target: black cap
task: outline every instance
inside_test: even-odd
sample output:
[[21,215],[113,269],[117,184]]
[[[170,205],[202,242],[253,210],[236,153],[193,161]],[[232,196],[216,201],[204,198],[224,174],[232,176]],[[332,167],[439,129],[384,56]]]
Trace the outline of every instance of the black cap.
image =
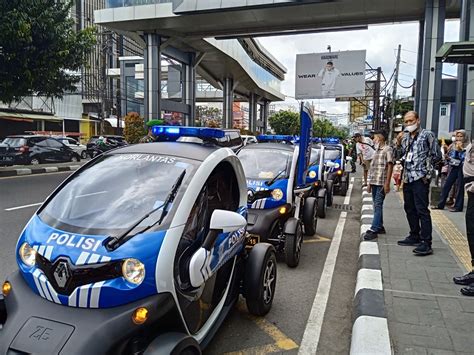
[[383,136],[386,141],[388,137],[388,136],[387,132],[384,130],[374,130],[373,132],[374,136],[376,134],[378,134]]
[[356,138],[361,137],[363,136],[359,133],[355,133],[353,136],[353,138]]

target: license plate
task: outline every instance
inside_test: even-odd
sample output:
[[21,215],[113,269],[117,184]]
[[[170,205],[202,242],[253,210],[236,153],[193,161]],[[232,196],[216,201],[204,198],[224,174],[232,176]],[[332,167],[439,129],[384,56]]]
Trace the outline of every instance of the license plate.
[[30,354],[58,354],[73,332],[75,328],[66,324],[35,317],[31,317],[23,326],[16,336],[11,345],[11,349]]
[[258,235],[253,234],[249,234],[247,240],[247,244],[245,245],[249,248],[252,248],[254,246],[258,243],[260,242],[260,236]]

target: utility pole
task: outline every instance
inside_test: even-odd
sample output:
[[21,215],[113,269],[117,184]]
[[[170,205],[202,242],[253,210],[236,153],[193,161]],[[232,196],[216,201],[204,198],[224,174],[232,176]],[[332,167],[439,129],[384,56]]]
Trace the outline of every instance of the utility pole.
[[375,123],[375,129],[379,129],[381,128],[380,101],[380,91],[381,75],[382,71],[381,67],[377,67],[377,79],[374,86],[373,101],[374,99],[373,112],[374,118],[373,122]]
[[398,81],[399,71],[399,67],[401,59],[401,46],[399,43],[398,48],[397,59],[396,63],[396,67],[394,75],[394,82],[392,94],[391,112],[390,119],[390,124],[389,141],[390,145],[393,139],[394,133],[395,124],[394,126],[395,120],[395,110],[397,91]]

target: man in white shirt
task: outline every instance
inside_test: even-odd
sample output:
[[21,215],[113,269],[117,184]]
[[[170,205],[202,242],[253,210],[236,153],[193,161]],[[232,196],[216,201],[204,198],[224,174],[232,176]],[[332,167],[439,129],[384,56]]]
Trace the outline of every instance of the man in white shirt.
[[357,155],[359,159],[360,165],[362,165],[364,169],[364,182],[363,186],[367,186],[367,177],[371,162],[375,153],[375,149],[373,141],[367,137],[363,137],[360,133],[356,133],[353,138],[356,142]]
[[333,62],[329,61],[324,68],[319,71],[318,76],[322,78],[321,85],[321,93],[322,97],[327,98],[331,98],[335,97],[335,86],[337,77],[341,74],[339,70],[334,67]]

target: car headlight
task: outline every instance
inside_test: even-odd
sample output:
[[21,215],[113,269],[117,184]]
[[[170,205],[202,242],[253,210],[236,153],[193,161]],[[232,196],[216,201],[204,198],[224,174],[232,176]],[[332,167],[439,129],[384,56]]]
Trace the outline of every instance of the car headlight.
[[131,258],[125,260],[122,265],[122,269],[123,277],[128,281],[132,283],[137,285],[141,284],[145,277],[145,267],[143,263],[136,259]]
[[271,195],[274,200],[278,201],[282,199],[283,197],[283,193],[281,189],[274,189],[273,191],[272,189]]
[[335,163],[334,167],[337,169],[340,168],[340,164],[339,163]]
[[21,246],[19,250],[19,255],[24,264],[25,264],[30,267],[34,266],[36,262],[36,250],[32,248],[29,244],[25,242]]
[[317,178],[316,177],[317,175],[315,171],[310,171],[309,174],[308,174],[311,179]]

